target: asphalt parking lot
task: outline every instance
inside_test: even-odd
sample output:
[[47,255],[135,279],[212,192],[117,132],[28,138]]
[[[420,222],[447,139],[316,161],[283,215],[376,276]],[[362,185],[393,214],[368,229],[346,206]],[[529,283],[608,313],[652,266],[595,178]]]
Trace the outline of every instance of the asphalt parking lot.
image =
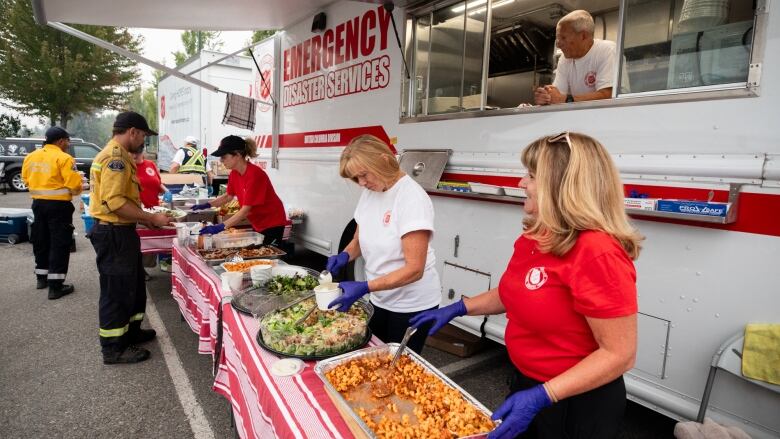
[[[155,437],[178,438],[201,437],[234,438],[229,406],[226,400],[212,391],[211,357],[197,354],[197,337],[180,318],[177,304],[170,295],[170,274],[151,268],[152,279],[148,284],[147,321],[143,324],[157,329],[158,339],[145,346],[153,352],[151,359],[141,364],[122,366],[104,366],[98,345],[97,324],[98,281],[92,247],[84,236],[84,225],[77,213],[74,217],[77,235],[77,251],[71,255],[68,283],[75,284],[76,292],[56,301],[47,301],[46,290],[36,290],[31,245],[25,242],[16,245],[0,244],[3,280],[0,286],[0,308],[3,312],[0,328],[0,432],[1,438],[138,438]],[[475,357],[463,359],[426,346],[423,355],[489,408],[495,409],[506,395],[511,366],[502,345],[491,343]],[[620,438],[672,438],[673,420],[630,402]],[[26,193],[10,193],[0,196],[0,207],[29,208],[30,200]],[[322,270],[326,258],[309,252],[300,252],[291,262]],[[183,375],[172,379],[171,355],[162,355],[162,346],[172,347],[173,358],[178,359]],[[184,397],[176,390],[183,378],[192,393]],[[200,413],[196,425],[189,420],[193,411]]]

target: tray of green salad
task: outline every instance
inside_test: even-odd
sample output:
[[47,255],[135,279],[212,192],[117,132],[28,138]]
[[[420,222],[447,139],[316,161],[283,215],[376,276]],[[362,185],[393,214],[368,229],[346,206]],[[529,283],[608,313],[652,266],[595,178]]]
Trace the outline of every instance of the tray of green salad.
[[347,312],[315,310],[301,325],[294,325],[309,309],[316,306],[315,298],[308,298],[293,305],[275,310],[260,317],[260,329],[257,335],[257,341],[261,347],[281,356],[299,358],[305,360],[319,360],[342,354],[364,346],[372,338],[368,323],[373,313],[373,307],[367,300],[359,300]]

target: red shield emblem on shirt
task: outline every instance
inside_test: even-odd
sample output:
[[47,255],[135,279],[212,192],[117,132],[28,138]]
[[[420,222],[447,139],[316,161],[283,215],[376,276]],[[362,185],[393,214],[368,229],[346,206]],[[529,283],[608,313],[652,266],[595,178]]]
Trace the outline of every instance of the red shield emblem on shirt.
[[147,175],[148,175],[152,177],[156,176],[154,171],[151,167],[147,167],[145,171]]
[[382,221],[384,226],[388,226],[390,224],[391,218],[391,211],[389,210],[384,213]]
[[534,267],[529,270],[526,275],[525,280],[525,285],[528,290],[536,290],[542,287],[548,278],[544,267]]
[[160,97],[160,113],[161,119],[164,119],[166,115],[166,108],[165,101],[165,97],[164,95]]
[[585,76],[585,85],[589,87],[591,87],[595,86],[596,82],[596,72],[594,71],[589,71]]

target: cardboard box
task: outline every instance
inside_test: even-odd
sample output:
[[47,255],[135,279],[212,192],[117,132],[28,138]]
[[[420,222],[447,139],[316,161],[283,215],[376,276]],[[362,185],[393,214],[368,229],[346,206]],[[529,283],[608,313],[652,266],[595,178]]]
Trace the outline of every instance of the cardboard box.
[[680,200],[658,200],[657,207],[658,211],[674,212],[677,213],[699,215],[725,217],[728,211],[729,203],[714,203]]
[[162,183],[165,185],[204,185],[204,176],[199,174],[181,174],[161,173],[160,175]]
[[453,325],[447,324],[433,336],[429,336],[426,340],[426,345],[455,355],[461,357],[468,357],[480,351],[484,346],[484,341],[479,337],[472,334]]

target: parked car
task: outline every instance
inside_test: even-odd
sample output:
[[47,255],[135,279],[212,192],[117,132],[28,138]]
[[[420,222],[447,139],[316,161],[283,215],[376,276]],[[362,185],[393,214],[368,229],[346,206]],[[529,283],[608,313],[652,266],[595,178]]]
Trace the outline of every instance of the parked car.
[[[27,188],[21,176],[21,172],[23,161],[26,155],[33,151],[42,147],[45,139],[39,138],[0,138],[0,162],[5,164],[4,171],[6,180],[13,191],[26,191]],[[77,169],[84,172],[87,177],[94,157],[100,152],[101,148],[93,143],[86,142],[79,138],[71,138],[70,147],[68,153],[75,158]]]

